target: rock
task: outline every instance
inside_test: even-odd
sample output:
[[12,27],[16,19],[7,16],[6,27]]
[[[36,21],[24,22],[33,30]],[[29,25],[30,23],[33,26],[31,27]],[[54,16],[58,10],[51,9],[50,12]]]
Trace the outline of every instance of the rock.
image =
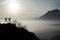
[[25,40],[41,40],[37,37],[36,36],[33,32],[29,32],[29,31],[23,28],[17,28],[15,24],[11,24],[9,23],[7,24],[0,24],[0,39],[5,39],[3,40],[7,39],[10,40],[8,39],[12,39]]

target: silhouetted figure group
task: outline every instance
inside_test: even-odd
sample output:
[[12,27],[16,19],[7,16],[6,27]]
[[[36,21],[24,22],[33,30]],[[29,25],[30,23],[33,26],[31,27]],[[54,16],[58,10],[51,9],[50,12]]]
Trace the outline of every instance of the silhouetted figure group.
[[5,21],[4,22],[10,23],[11,22],[11,18],[5,18]]

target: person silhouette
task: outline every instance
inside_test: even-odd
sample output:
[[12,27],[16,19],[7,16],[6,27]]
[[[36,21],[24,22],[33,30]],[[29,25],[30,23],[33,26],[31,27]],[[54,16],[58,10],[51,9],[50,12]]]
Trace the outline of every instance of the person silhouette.
[[7,18],[5,18],[5,21],[7,21]]
[[9,18],[9,22],[11,19],[12,18]]
[[6,17],[4,23],[7,23],[7,19]]
[[8,18],[9,24],[11,22],[11,18]]

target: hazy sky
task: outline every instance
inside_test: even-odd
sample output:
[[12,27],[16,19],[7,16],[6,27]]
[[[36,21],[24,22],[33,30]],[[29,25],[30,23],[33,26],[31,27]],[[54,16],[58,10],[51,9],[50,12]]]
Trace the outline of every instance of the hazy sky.
[[[11,13],[8,9],[8,6],[6,5],[9,5],[9,1],[5,0],[0,0],[0,15],[1,19],[3,17],[10,17],[10,15],[13,19],[14,18],[26,19],[30,19],[39,17],[46,13],[48,10],[52,10],[58,8],[56,9],[60,9],[60,0],[16,0],[16,1],[19,5],[20,9],[19,7],[19,12],[14,14],[15,13]],[[13,1],[14,0],[12,0],[12,1]]]

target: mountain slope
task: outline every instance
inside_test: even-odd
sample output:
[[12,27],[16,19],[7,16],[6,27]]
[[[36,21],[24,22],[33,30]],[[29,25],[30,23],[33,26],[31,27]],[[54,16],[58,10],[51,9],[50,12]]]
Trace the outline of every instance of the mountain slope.
[[46,20],[60,20],[60,10],[56,9],[49,11],[44,15],[39,18],[39,19]]
[[11,39],[24,40],[40,40],[33,32],[29,32],[29,31],[23,28],[17,28],[15,24],[9,24],[11,23],[7,24],[0,24],[0,39],[9,39],[7,40]]

